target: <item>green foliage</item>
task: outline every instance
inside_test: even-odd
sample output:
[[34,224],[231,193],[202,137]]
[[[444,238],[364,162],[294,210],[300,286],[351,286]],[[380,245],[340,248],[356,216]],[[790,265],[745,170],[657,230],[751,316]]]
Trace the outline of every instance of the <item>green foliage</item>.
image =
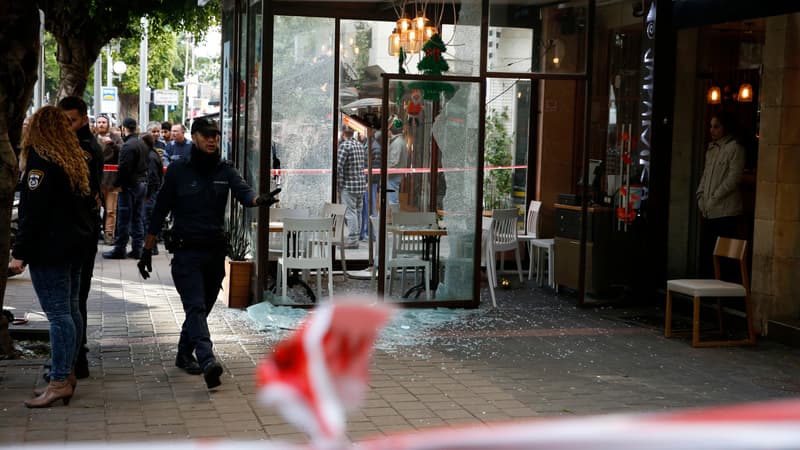
[[250,255],[251,245],[251,237],[245,224],[244,223],[244,217],[237,217],[236,220],[231,221],[229,225],[229,231],[230,235],[228,249],[228,255],[232,261],[244,261]]
[[[500,112],[492,109],[486,120],[485,147],[485,165],[492,167],[511,165],[512,161],[511,147],[512,143],[512,136],[506,129],[506,123],[510,122],[506,109]],[[512,183],[512,169],[498,169],[486,171],[484,178],[484,209],[488,210],[509,207],[511,203]]]
[[52,33],[59,45],[68,47],[59,53],[63,55],[59,62],[61,66],[61,87],[67,95],[78,91],[82,92],[90,75],[91,67],[104,45],[116,38],[139,38],[143,33],[140,17],[148,16],[151,36],[161,36],[168,32],[187,32],[200,39],[211,26],[218,25],[221,20],[221,0],[212,0],[203,8],[197,6],[196,0],[141,0],[137,1],[123,0],[54,0],[39,3],[45,14],[45,29]]

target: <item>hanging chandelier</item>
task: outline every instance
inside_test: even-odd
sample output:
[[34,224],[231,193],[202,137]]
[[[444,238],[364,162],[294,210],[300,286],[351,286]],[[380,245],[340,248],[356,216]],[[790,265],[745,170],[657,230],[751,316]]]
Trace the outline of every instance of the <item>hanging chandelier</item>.
[[439,32],[438,26],[432,23],[425,15],[427,2],[419,4],[415,1],[411,2],[413,5],[414,15],[413,19],[405,15],[406,11],[407,1],[403,1],[399,8],[398,15],[394,30],[389,37],[388,44],[388,53],[393,56],[399,56],[401,51],[406,55],[420,52],[425,42],[431,39],[431,37]]

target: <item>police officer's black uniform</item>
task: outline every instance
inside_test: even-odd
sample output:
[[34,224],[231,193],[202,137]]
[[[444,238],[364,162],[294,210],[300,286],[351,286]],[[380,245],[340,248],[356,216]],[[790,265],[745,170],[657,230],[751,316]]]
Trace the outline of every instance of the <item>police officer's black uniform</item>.
[[[170,164],[164,178],[164,183],[158,195],[149,227],[143,256],[139,263],[140,273],[147,279],[150,266],[150,252],[167,214],[172,213],[173,223],[167,249],[174,254],[171,266],[173,280],[184,307],[185,317],[180,336],[176,365],[193,374],[203,373],[209,389],[218,386],[222,368],[215,359],[206,319],[216,300],[224,274],[224,259],[228,248],[225,236],[224,219],[229,190],[242,206],[267,206],[276,201],[270,196],[258,196],[246,183],[235,168],[228,161],[221,161],[219,148],[213,153],[204,152],[193,144],[191,158],[183,158]],[[192,127],[192,135],[214,136],[220,134],[216,124],[209,119],[197,119]]]
[[[89,376],[87,353],[88,353],[87,340],[87,305],[97,248],[97,239],[91,239],[89,243],[88,253],[82,265],[79,292],[79,308],[83,321],[82,340],[75,367],[76,378],[85,378]],[[87,124],[77,131],[80,146],[86,153],[87,163],[89,167],[89,181],[91,198],[96,200],[100,196],[100,185],[103,173],[103,158],[102,149]],[[101,227],[100,211],[96,201],[92,203],[93,209],[94,235],[98,237]]]

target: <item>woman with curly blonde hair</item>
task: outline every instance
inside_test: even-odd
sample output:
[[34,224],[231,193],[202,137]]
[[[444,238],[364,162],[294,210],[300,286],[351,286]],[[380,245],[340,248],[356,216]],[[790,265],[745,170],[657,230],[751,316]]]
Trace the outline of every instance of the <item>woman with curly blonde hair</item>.
[[11,270],[20,274],[28,264],[32,282],[41,306],[50,324],[50,340],[52,361],[49,384],[42,394],[24,403],[29,408],[46,407],[61,399],[66,406],[72,397],[76,384],[74,365],[82,337],[82,320],[79,310],[78,293],[82,261],[92,239],[96,239],[93,229],[92,208],[94,199],[90,196],[89,172],[83,151],[65,113],[54,106],[45,106],[35,113],[31,119],[20,157],[23,174],[23,187],[20,198],[19,215],[19,228],[12,255]]

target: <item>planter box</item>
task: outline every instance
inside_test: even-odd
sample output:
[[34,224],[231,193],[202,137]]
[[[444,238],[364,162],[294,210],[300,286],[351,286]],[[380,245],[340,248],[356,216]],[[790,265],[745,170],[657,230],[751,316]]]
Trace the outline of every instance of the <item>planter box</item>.
[[245,308],[251,305],[251,279],[254,265],[252,261],[233,261],[226,258],[225,271],[225,275],[222,288],[223,298],[227,306],[231,308]]

